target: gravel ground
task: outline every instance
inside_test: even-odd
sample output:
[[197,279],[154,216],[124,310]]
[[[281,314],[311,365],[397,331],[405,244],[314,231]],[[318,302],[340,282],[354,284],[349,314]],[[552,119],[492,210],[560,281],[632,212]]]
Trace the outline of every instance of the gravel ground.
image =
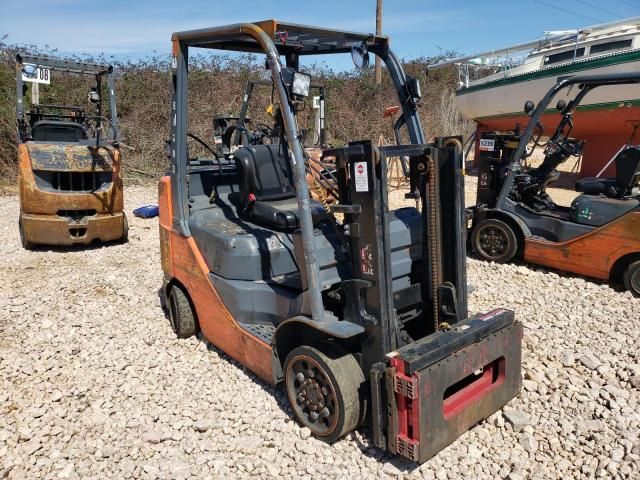
[[525,266],[500,266],[469,259],[469,281],[477,288],[470,298],[470,311],[484,311],[499,306],[514,309],[525,327],[522,394],[504,409],[466,434],[422,467],[393,458],[372,447],[368,431],[357,432],[331,447],[309,437],[310,431],[297,427],[281,390],[272,388],[201,339],[176,340],[159,306],[157,290],[161,282],[156,219],[142,221],[129,214],[134,207],[155,201],[155,187],[128,187],[125,194],[130,223],[130,243],[72,251],[50,250],[27,252],[20,248],[17,226],[18,202],[15,196],[0,197],[0,245],[2,286],[0,292],[0,479],[113,478],[331,478],[603,478],[640,478],[640,368],[639,337],[640,301],[599,283]]

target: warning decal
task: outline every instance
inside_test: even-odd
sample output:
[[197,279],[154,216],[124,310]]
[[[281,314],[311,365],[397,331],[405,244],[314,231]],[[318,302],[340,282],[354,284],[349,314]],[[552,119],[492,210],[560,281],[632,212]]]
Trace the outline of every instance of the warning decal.
[[356,192],[369,192],[367,162],[354,162],[355,184],[355,188]]

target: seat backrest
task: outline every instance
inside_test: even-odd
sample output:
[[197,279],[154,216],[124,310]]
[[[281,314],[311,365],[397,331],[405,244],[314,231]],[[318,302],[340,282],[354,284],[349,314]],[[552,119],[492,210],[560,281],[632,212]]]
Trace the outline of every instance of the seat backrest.
[[631,189],[636,186],[640,186],[640,147],[629,147],[621,152],[615,159],[616,169],[616,182],[626,189]]
[[253,194],[256,201],[269,201],[289,199],[295,197],[295,184],[287,148],[282,143],[272,145],[261,145],[241,147],[234,152],[240,175],[240,193],[242,202],[246,203],[250,194]]
[[77,142],[88,138],[87,132],[83,126],[77,123],[68,121],[64,121],[43,120],[34,123],[31,130],[32,140],[39,141],[70,142]]

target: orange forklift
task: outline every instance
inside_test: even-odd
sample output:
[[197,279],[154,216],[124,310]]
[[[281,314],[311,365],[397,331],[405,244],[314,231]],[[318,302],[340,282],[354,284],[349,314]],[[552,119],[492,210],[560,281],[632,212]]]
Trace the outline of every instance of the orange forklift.
[[[640,72],[612,74],[569,77],[553,86],[536,107],[530,100],[525,104],[525,112],[532,116],[524,132],[484,132],[479,141],[480,154],[476,205],[468,211],[471,244],[476,254],[484,260],[504,263],[519,257],[531,263],[567,271],[599,279],[622,283],[633,295],[640,296],[640,146],[633,144],[635,129],[626,145],[614,157],[616,178],[582,178],[574,185],[578,194],[569,208],[556,204],[545,189],[559,178],[558,166],[572,156],[580,156],[584,142],[570,137],[573,126],[573,114],[580,103],[593,89],[640,83]],[[557,128],[545,144],[541,142],[542,125],[538,122],[557,94],[564,89],[575,89],[575,97],[570,101],[559,100],[555,108],[561,115]],[[538,146],[544,148],[544,161],[536,168],[526,167],[526,160]]]
[[[331,443],[364,424],[371,425],[375,446],[423,463],[477,423],[498,410],[518,394],[521,384],[521,352],[522,324],[514,320],[514,312],[502,309],[468,317],[465,261],[464,198],[461,151],[446,137],[426,144],[416,108],[421,96],[418,80],[405,74],[386,37],[291,24],[272,20],[173,33],[171,136],[169,144],[170,170],[159,182],[160,240],[164,279],[160,296],[177,337],[188,337],[198,333],[271,384],[283,384],[295,418],[318,438]],[[410,143],[377,147],[370,141],[354,141],[340,148],[324,149],[321,158],[334,160],[339,200],[329,210],[310,197],[306,179],[307,159],[296,117],[307,101],[312,78],[301,70],[301,61],[311,55],[350,54],[358,68],[367,68],[370,52],[382,58],[403,110],[396,124]],[[214,140],[193,135],[189,117],[189,55],[199,48],[263,53],[280,116],[223,153],[207,142]],[[420,203],[420,208],[388,209],[386,163],[397,156],[406,160],[412,190],[407,194]],[[192,154],[204,145],[208,158]]]
[[[68,61],[53,58],[18,54],[16,58],[19,184],[20,200],[19,230],[23,248],[30,249],[39,245],[70,246],[112,241],[126,241],[128,234],[127,220],[123,210],[123,188],[121,176],[121,157],[118,140],[118,123],[112,66]],[[96,80],[88,93],[88,101],[95,112],[87,112],[83,106],[33,103],[25,112],[27,84],[44,80],[51,82],[51,75],[56,72],[61,75],[78,75]],[[108,114],[103,106],[103,79],[107,82]]]

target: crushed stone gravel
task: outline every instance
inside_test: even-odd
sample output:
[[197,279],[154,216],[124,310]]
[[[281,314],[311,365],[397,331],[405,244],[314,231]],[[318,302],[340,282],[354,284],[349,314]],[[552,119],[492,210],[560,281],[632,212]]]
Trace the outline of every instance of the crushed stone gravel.
[[328,478],[482,479],[605,478],[637,478],[640,470],[640,300],[597,282],[531,266],[486,264],[471,258],[468,262],[469,283],[476,288],[470,296],[470,312],[485,311],[497,307],[513,308],[524,325],[523,360],[524,389],[519,397],[420,467],[375,449],[365,428],[330,447],[312,438],[293,419],[283,391],[269,386],[201,338],[176,340],[159,305],[157,293],[161,283],[157,219],[141,220],[130,214],[133,208],[156,201],[156,186],[130,186],[124,195],[130,226],[130,243],[75,250],[49,249],[27,252],[20,247],[17,224],[19,208],[17,196],[0,197],[0,432],[0,479],[49,479]]

